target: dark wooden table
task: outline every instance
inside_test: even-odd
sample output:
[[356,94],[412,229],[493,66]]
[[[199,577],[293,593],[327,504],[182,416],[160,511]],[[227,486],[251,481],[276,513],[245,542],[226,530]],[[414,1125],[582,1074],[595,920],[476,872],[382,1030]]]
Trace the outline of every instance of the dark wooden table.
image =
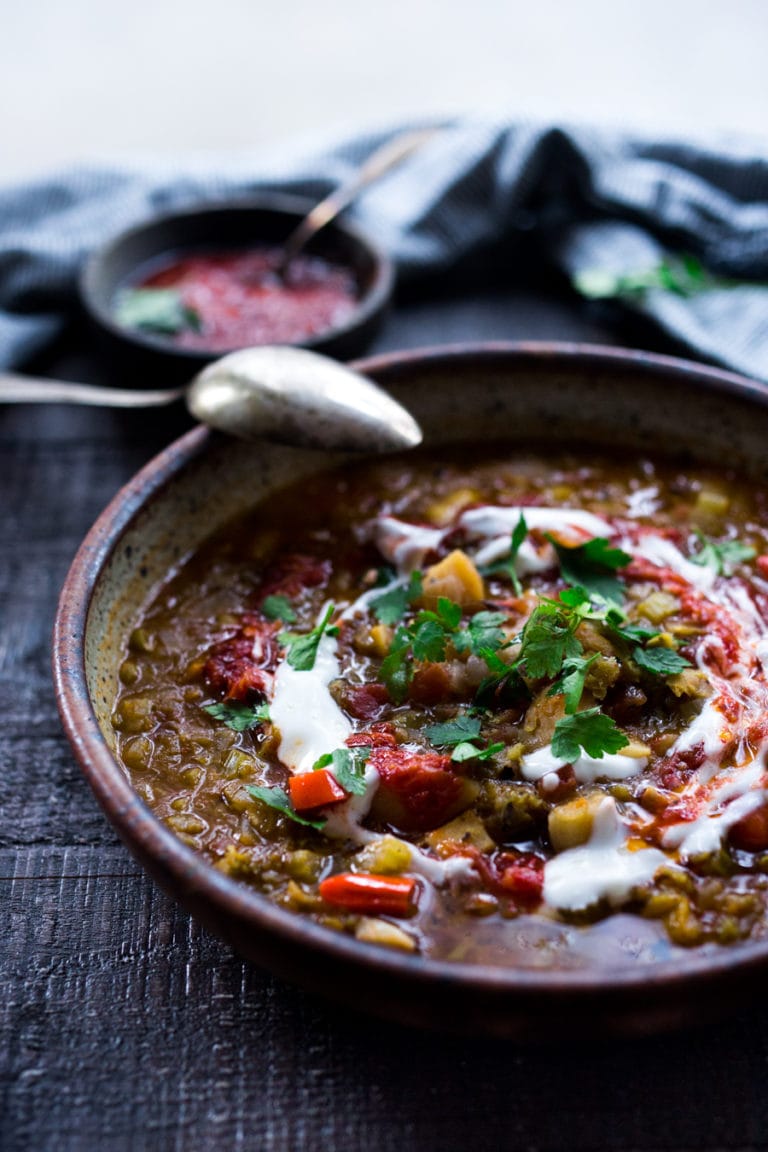
[[[761,1002],[738,1018],[673,1037],[596,1044],[586,1035],[554,1034],[540,1051],[505,1042],[421,1034],[333,1009],[240,960],[156,889],[118,842],[82,779],[59,726],[49,674],[49,641],[59,587],[79,542],[101,508],[134,471],[189,424],[182,412],[129,415],[92,410],[30,407],[0,410],[0,892],[0,1004],[2,1087],[0,1149],[39,1152],[146,1150],[358,1150],[373,1152],[593,1149],[768,1149],[768,1010]],[[557,294],[510,289],[465,297],[424,297],[400,304],[375,351],[476,339],[560,339],[616,342],[616,334]],[[37,369],[96,381],[105,375],[85,354],[86,336],[77,332]],[[629,338],[659,348],[660,340],[636,331]]]

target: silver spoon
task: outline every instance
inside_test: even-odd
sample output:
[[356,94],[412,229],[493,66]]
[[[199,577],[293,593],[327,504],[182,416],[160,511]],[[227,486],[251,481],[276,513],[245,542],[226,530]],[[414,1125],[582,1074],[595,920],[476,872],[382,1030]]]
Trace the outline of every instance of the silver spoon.
[[413,448],[423,440],[421,430],[411,415],[389,395],[362,374],[317,353],[287,346],[263,346],[236,351],[210,364],[195,377],[187,388],[145,391],[93,386],[0,373],[0,403],[66,403],[136,409],[165,406],[183,398],[193,416],[208,426],[246,440],[269,438],[282,443],[333,451],[384,452]]

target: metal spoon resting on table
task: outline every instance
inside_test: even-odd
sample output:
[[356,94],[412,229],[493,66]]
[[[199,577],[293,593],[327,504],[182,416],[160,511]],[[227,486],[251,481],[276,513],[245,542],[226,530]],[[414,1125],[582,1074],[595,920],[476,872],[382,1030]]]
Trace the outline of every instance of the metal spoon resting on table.
[[137,409],[166,406],[183,399],[192,415],[202,423],[233,436],[248,440],[269,438],[282,443],[325,450],[370,453],[393,451],[416,447],[422,440],[422,432],[413,417],[393,398],[367,378],[344,365],[313,352],[288,346],[263,346],[233,352],[205,367],[186,388],[147,391],[94,386],[0,373],[0,403],[63,403]]

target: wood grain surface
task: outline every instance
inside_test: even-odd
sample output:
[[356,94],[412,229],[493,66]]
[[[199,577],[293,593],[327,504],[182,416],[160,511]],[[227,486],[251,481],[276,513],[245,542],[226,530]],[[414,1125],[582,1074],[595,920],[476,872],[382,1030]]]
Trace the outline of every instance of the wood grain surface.
[[[79,542],[102,507],[139,466],[189,425],[181,411],[150,415],[29,407],[0,410],[0,902],[4,923],[0,938],[0,1147],[5,1152],[116,1152],[153,1149],[376,1152],[595,1149],[756,1149],[768,1147],[768,1011],[761,1002],[735,1019],[671,1037],[596,1045],[586,1035],[549,1035],[543,1048],[418,1033],[331,1008],[242,961],[195,923],[150,882],[118,842],[82,779],[59,726],[49,672],[50,637],[58,591]],[[413,300],[396,311],[377,350],[483,338],[616,339],[557,298],[516,292],[469,299]],[[78,334],[44,366],[51,373],[104,381],[104,371],[84,354],[85,342]]]

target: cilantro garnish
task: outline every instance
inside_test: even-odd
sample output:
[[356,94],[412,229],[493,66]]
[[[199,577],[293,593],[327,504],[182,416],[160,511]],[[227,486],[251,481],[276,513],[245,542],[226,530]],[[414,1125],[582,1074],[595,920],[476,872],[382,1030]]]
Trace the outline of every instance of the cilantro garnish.
[[351,749],[344,748],[335,750],[320,757],[313,766],[313,770],[329,767],[338,783],[347,793],[358,795],[363,795],[366,790],[366,784],[364,776],[364,766],[370,755],[371,747],[362,745]]
[[509,554],[506,558],[487,567],[484,571],[484,576],[501,575],[506,575],[510,580],[516,595],[521,595],[522,587],[515,567],[515,563],[519,550],[527,535],[528,527],[522,513],[511,535]]
[[574,632],[583,618],[580,613],[550,600],[542,600],[536,607],[526,623],[521,634],[521,647],[516,666],[524,669],[526,676],[532,679],[553,678],[559,674],[565,660],[581,655],[582,647]]
[[287,793],[278,787],[269,788],[253,785],[247,785],[246,790],[250,795],[271,807],[296,823],[319,831],[323,829],[326,819],[311,820],[301,816],[294,811]]
[[718,543],[708,539],[701,533],[697,531],[696,535],[701,547],[699,551],[689,558],[695,564],[713,569],[717,575],[726,576],[731,576],[738,565],[743,562],[753,559],[756,554],[756,549],[737,540],[727,540]]
[[485,649],[477,653],[485,662],[490,672],[481,682],[476,692],[474,702],[476,706],[482,708],[494,706],[501,707],[515,705],[530,698],[530,690],[522,677],[516,664],[507,664],[493,650]]
[[560,675],[548,692],[548,696],[563,695],[565,699],[565,710],[567,714],[576,713],[583,693],[587,672],[597,658],[597,653],[588,658],[581,656],[570,657],[564,661]]
[[408,628],[400,626],[395,633],[388,654],[382,662],[379,672],[379,678],[386,686],[391,697],[395,703],[401,703],[405,697],[412,674],[412,669],[410,657],[411,651],[411,637]]
[[413,603],[422,596],[422,574],[417,570],[412,572],[407,584],[399,584],[371,601],[370,606],[374,614],[380,622],[386,625],[393,625],[399,622],[405,614],[409,605]]
[[232,701],[215,703],[203,706],[203,710],[214,719],[222,721],[226,726],[235,731],[242,732],[257,726],[270,719],[268,703],[249,705]]
[[404,698],[413,673],[413,660],[425,662],[440,662],[445,659],[448,640],[456,634],[462,615],[462,607],[444,596],[437,599],[436,611],[422,609],[410,625],[400,624],[395,632],[389,651],[380,668],[379,677],[387,687],[391,697],[396,703],[400,703]]
[[297,617],[295,612],[290,602],[286,596],[278,594],[272,594],[265,597],[261,604],[260,609],[263,615],[268,619],[272,621],[279,620],[285,623],[292,623],[296,621]]
[[457,745],[463,742],[476,739],[480,735],[481,723],[479,719],[463,715],[451,721],[428,726],[424,729],[424,733],[432,744],[439,746]]
[[548,533],[547,538],[554,547],[559,559],[562,576],[570,584],[580,588],[590,595],[611,602],[621,602],[624,594],[623,586],[613,573],[629,564],[632,558],[628,553],[611,546],[605,538],[596,537],[581,545],[570,547],[563,545]]
[[317,653],[320,642],[324,635],[337,636],[339,630],[337,626],[331,626],[329,622],[335,609],[334,603],[330,603],[327,607],[324,616],[318,625],[306,634],[301,634],[282,632],[278,635],[279,642],[287,647],[287,663],[297,671],[308,671],[314,668]]
[[688,660],[672,649],[661,646],[650,648],[633,648],[632,657],[639,667],[646,671],[655,675],[666,676],[678,673],[691,666]]
[[600,759],[607,753],[612,754],[627,746],[629,741],[625,734],[619,730],[612,719],[600,711],[599,706],[564,717],[555,725],[552,741],[552,752],[555,757],[567,762],[571,762],[579,758],[582,749],[592,758]]
[[629,644],[643,644],[659,635],[659,632],[640,625],[628,624],[622,613],[615,609],[611,609],[605,614],[604,623],[611,632],[620,639]]
[[488,649],[495,651],[506,643],[506,637],[500,626],[507,620],[505,613],[486,610],[479,611],[470,619],[467,628],[457,633],[454,637],[454,646],[459,653],[470,650],[476,655],[481,655],[483,650]]
[[174,289],[139,288],[123,290],[118,296],[115,306],[115,316],[119,324],[129,328],[144,330],[164,335],[175,335],[184,330],[201,331],[201,322],[199,314],[184,303],[179,292]]
[[462,742],[456,745],[451,755],[451,760],[455,762],[463,762],[470,759],[486,760],[504,749],[505,745],[500,742],[494,743],[489,745],[483,749],[477,747],[474,743],[468,742]]

